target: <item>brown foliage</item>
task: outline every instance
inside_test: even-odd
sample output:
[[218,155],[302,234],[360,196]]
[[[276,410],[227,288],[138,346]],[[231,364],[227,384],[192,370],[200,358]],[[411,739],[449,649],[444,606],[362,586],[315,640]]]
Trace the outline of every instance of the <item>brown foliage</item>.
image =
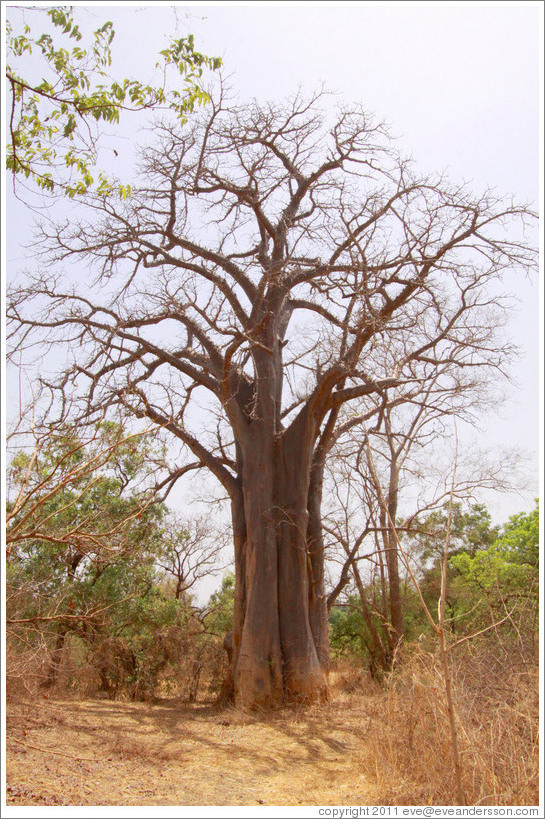
[[[506,655],[493,640],[474,642],[459,650],[453,658],[452,668],[464,787],[470,805],[538,805],[539,794],[538,735],[539,701],[538,663],[515,652]],[[370,729],[368,749],[363,759],[364,770],[374,778],[386,804],[447,805],[455,804],[456,787],[451,754],[448,718],[444,705],[443,685],[439,657],[420,648],[413,652],[391,676],[385,696],[377,702],[378,711]]]
[[[64,697],[70,693],[76,696],[147,701],[167,695],[191,702],[217,695],[227,671],[227,662],[220,640],[196,628],[173,626],[161,629],[138,651],[123,638],[112,636],[97,636],[93,642],[83,641],[75,635],[68,635],[58,656],[54,656],[54,641],[43,638],[36,646],[15,646],[12,640],[7,647],[7,698],[12,703],[31,702],[43,693]],[[55,673],[51,674],[53,660]]]

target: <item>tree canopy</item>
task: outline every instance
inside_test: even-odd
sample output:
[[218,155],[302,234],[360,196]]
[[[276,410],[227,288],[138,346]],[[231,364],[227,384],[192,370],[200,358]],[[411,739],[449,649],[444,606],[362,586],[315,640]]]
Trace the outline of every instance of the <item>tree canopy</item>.
[[[104,421],[87,440],[73,428],[49,429],[28,449],[29,432],[19,438],[20,446],[13,452],[8,473],[6,588],[6,615],[9,662],[8,681],[48,687],[60,685],[99,690],[113,697],[122,692],[140,698],[150,697],[163,684],[183,685],[191,698],[196,696],[204,654],[221,668],[222,646],[204,630],[203,615],[191,595],[197,581],[222,569],[216,558],[222,541],[209,521],[186,521],[171,515],[155,490],[154,472],[162,457],[153,434],[127,434],[119,425]],[[219,688],[220,680],[210,681]]]
[[467,583],[482,591],[495,594],[499,600],[505,600],[521,595],[537,598],[538,590],[539,548],[539,510],[537,501],[534,510],[529,513],[520,513],[511,517],[492,544],[478,551],[465,551],[452,557],[451,563]]

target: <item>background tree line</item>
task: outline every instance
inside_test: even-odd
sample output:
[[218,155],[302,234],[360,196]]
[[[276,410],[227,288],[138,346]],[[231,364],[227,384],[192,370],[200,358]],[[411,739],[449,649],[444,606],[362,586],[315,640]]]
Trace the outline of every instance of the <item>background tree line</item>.
[[146,698],[157,694],[160,686],[186,686],[191,700],[195,699],[206,656],[210,686],[218,686],[218,676],[223,670],[221,640],[207,639],[210,634],[223,639],[216,626],[226,614],[196,607],[190,589],[205,576],[221,571],[224,536],[204,518],[183,521],[158,500],[158,488],[149,480],[162,457],[150,433],[125,435],[121,427],[107,421],[98,426],[90,440],[82,440],[73,429],[56,429],[38,438],[30,452],[22,448],[12,457],[8,478],[6,588],[9,668],[8,681],[15,690],[58,687],[62,689]]
[[[8,477],[6,588],[8,639],[8,680],[14,690],[58,687],[81,693],[96,691],[108,696],[152,697],[170,691],[193,700],[199,695],[219,695],[227,669],[222,640],[233,627],[234,575],[230,570],[205,605],[198,605],[192,590],[201,579],[226,570],[226,534],[204,517],[185,521],[168,510],[155,480],[155,471],[165,456],[150,432],[127,435],[119,425],[104,421],[85,442],[68,428],[50,430],[29,449],[18,449],[12,457]],[[456,503],[452,519],[446,627],[456,639],[501,621],[501,641],[506,651],[521,650],[529,657],[537,656],[539,542],[538,509],[513,516],[502,526],[493,524],[485,505]],[[328,592],[330,636],[334,664],[346,660],[380,680],[391,671],[395,661],[394,629],[389,618],[391,592],[386,579],[382,531],[368,525],[353,544],[342,539],[343,524],[355,512],[346,505],[328,517],[328,551],[332,571]],[[448,520],[446,505],[397,524],[429,608],[435,608],[440,592],[440,562]],[[400,573],[400,602],[405,647],[431,637],[428,624],[406,571]]]

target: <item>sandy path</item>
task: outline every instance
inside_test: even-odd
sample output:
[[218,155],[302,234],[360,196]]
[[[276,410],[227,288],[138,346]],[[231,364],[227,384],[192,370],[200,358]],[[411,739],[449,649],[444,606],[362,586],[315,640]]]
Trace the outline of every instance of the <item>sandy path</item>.
[[372,789],[361,771],[366,739],[373,703],[360,698],[358,702],[335,702],[321,707],[277,714],[262,721],[231,710],[220,711],[208,705],[184,706],[175,701],[156,704],[100,701],[56,701],[13,714],[8,723],[7,801],[9,805],[309,805],[374,805]]

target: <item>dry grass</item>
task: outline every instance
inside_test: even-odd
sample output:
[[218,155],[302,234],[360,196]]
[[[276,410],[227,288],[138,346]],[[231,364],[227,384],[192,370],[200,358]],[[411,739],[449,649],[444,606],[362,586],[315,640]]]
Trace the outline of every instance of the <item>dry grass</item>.
[[[346,663],[331,673],[332,702],[322,705],[255,716],[233,708],[219,709],[208,701],[187,705],[176,699],[151,703],[83,699],[19,698],[9,707],[7,741],[8,805],[342,805],[401,805],[454,804],[455,787],[441,681],[435,656],[421,648],[408,656],[382,688],[356,665]],[[529,805],[538,804],[538,669],[518,661],[515,652],[494,653],[488,644],[469,646],[455,657],[454,678],[466,793],[475,805]]]
[[[539,686],[537,665],[518,664],[514,656],[508,664],[485,644],[471,646],[453,659],[453,677],[461,750],[464,787],[469,805],[534,805],[539,803],[539,748],[538,744]],[[391,677],[384,697],[379,700],[379,712],[370,729],[368,749],[363,758],[364,770],[373,780],[385,803],[395,805],[454,805],[456,791],[447,716],[444,704],[444,693],[438,658],[431,653],[420,650],[413,653]]]
[[[185,704],[173,699],[155,703],[97,700],[66,700],[37,703],[40,714],[27,705],[12,706],[8,735],[7,796],[9,805],[260,805],[312,805],[371,804],[380,801],[358,764],[367,743],[366,736],[371,717],[371,700],[359,694],[343,695],[328,704],[255,716],[233,708],[219,709],[209,703]],[[55,722],[55,714],[62,715],[63,724]]]

